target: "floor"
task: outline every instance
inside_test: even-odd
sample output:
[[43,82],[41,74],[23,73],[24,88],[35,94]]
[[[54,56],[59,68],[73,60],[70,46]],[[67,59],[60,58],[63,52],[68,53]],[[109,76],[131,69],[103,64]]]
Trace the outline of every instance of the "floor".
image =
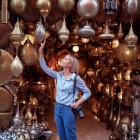
[[[83,108],[83,110],[86,115],[86,117],[85,118],[81,120],[78,117],[77,124],[77,139],[80,140],[109,140],[109,136],[111,132],[108,130],[106,128],[105,124],[97,120],[97,118],[89,111],[85,108]],[[54,136],[50,139],[53,140],[59,140],[58,134],[56,128],[54,119],[53,114],[53,109],[51,109],[48,111],[48,115],[47,118],[46,118],[49,123],[49,129],[54,132]]]

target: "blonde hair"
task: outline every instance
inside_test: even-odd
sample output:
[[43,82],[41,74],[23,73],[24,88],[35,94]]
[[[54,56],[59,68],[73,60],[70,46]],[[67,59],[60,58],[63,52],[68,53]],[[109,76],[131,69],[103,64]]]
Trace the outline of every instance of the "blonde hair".
[[77,58],[73,55],[71,54],[66,54],[70,57],[69,58],[71,65],[70,71],[75,73],[78,74],[79,66],[79,62]]

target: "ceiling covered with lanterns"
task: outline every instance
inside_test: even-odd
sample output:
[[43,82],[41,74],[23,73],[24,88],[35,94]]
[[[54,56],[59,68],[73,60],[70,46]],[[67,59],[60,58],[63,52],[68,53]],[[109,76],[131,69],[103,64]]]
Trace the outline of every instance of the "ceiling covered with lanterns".
[[[140,16],[139,0],[127,0],[129,1],[121,0],[9,0],[0,0],[1,10],[0,35],[0,41],[1,55],[3,54],[6,59],[5,51],[9,52],[15,61],[13,65],[13,72],[15,77],[18,77],[21,73],[28,79],[25,75],[29,74],[33,80],[38,80],[40,76],[43,77],[44,75],[38,64],[38,50],[41,41],[45,38],[47,38],[46,44],[44,50],[44,55],[47,62],[50,67],[56,70],[62,70],[59,66],[59,62],[64,55],[69,52],[77,56],[80,62],[80,68],[79,72],[81,76],[84,76],[87,70],[96,72],[97,68],[106,69],[106,73],[101,75],[106,76],[108,83],[111,76],[110,73],[114,73],[118,72],[123,68],[125,70],[133,65],[137,66],[139,59],[139,39],[140,34],[139,30]],[[10,80],[11,76],[6,79]],[[18,63],[18,69],[17,66],[17,61]]]

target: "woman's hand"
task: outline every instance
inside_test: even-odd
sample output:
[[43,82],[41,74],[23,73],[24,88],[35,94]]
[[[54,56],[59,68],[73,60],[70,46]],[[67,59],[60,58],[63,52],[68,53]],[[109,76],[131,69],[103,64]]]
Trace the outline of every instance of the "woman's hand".
[[44,48],[46,41],[46,37],[43,42],[42,41],[41,45],[39,49],[39,52],[42,52]]
[[43,51],[46,41],[46,37],[43,42],[42,42],[40,47],[39,50],[39,57],[42,58],[43,56]]
[[76,109],[78,106],[76,102],[74,103],[72,103],[71,106],[72,108]]
[[84,102],[85,101],[82,97],[74,103],[71,104],[71,107],[75,109],[76,108]]

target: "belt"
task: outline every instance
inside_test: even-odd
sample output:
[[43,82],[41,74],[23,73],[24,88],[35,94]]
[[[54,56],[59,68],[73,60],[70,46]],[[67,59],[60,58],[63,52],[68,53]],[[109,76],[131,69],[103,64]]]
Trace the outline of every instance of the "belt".
[[58,102],[54,103],[57,105],[70,107],[70,105],[66,105]]

